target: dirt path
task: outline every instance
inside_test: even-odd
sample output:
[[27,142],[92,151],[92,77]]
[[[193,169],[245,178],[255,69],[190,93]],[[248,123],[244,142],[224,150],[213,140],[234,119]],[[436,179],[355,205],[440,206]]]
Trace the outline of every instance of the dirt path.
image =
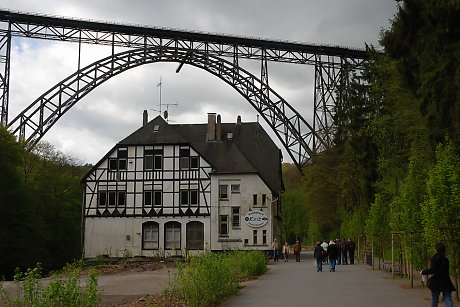
[[140,272],[136,271],[131,271],[121,272],[105,275],[98,276],[99,289],[103,290],[102,297],[102,301],[101,306],[115,306],[128,303],[133,302],[144,296],[159,293],[168,287],[168,283],[170,279],[176,271],[174,268],[164,268],[152,271],[144,271]]

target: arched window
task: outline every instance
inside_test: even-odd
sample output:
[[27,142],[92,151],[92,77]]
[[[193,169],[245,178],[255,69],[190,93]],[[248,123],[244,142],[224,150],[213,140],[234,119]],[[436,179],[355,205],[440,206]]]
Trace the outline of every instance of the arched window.
[[191,250],[196,249],[204,249],[204,227],[203,223],[195,221],[187,223],[186,234],[186,245],[187,249]]
[[151,221],[142,224],[142,249],[146,250],[153,249],[158,249],[159,247],[159,227],[158,223]]
[[181,249],[181,224],[178,222],[169,222],[165,224],[165,249]]

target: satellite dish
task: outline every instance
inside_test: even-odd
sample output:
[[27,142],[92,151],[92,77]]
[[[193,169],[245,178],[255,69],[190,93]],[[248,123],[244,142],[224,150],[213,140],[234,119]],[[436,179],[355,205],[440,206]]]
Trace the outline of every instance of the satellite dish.
[[168,110],[164,111],[164,118],[167,119],[168,117],[168,111],[166,111]]

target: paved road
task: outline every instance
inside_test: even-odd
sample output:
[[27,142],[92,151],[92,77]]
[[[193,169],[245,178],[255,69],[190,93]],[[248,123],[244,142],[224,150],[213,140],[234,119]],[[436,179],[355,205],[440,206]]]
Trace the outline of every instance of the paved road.
[[323,266],[323,272],[316,272],[311,251],[302,254],[302,260],[299,264],[292,260],[286,263],[282,260],[278,263],[269,265],[269,271],[258,279],[250,282],[241,290],[239,295],[230,298],[220,306],[229,307],[235,306],[240,307],[248,306],[253,307],[262,306],[266,307],[273,306],[302,306],[341,307],[392,307],[411,307],[430,306],[431,295],[428,289],[409,289],[407,280],[391,280],[389,274],[381,271],[372,271],[370,266],[365,264],[345,265],[336,266],[336,272],[329,272],[329,266]]

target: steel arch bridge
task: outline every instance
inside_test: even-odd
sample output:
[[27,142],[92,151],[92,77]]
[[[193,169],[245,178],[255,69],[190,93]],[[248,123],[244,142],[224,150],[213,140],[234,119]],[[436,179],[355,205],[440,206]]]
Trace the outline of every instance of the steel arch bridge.
[[[132,68],[155,62],[180,62],[179,70],[185,64],[192,65],[210,72],[231,86],[245,98],[259,113],[273,130],[299,169],[308,162],[313,155],[326,149],[332,142],[331,137],[334,130],[332,118],[335,108],[342,96],[337,94],[339,90],[347,86],[351,72],[361,69],[367,55],[364,51],[339,47],[321,46],[296,43],[166,29],[68,19],[0,10],[0,80],[1,122],[17,135],[27,141],[32,148],[61,116],[96,87],[112,77]],[[112,56],[99,60],[84,68],[78,67],[77,71],[57,84],[33,102],[10,122],[8,118],[11,40],[13,36],[35,38],[112,46]],[[308,123],[298,111],[293,108],[269,86],[268,65],[269,61],[311,65],[315,66],[314,108],[313,123]],[[256,77],[243,68],[237,61],[241,58],[260,62],[260,78]],[[115,53],[115,46],[131,48],[121,53]]]

